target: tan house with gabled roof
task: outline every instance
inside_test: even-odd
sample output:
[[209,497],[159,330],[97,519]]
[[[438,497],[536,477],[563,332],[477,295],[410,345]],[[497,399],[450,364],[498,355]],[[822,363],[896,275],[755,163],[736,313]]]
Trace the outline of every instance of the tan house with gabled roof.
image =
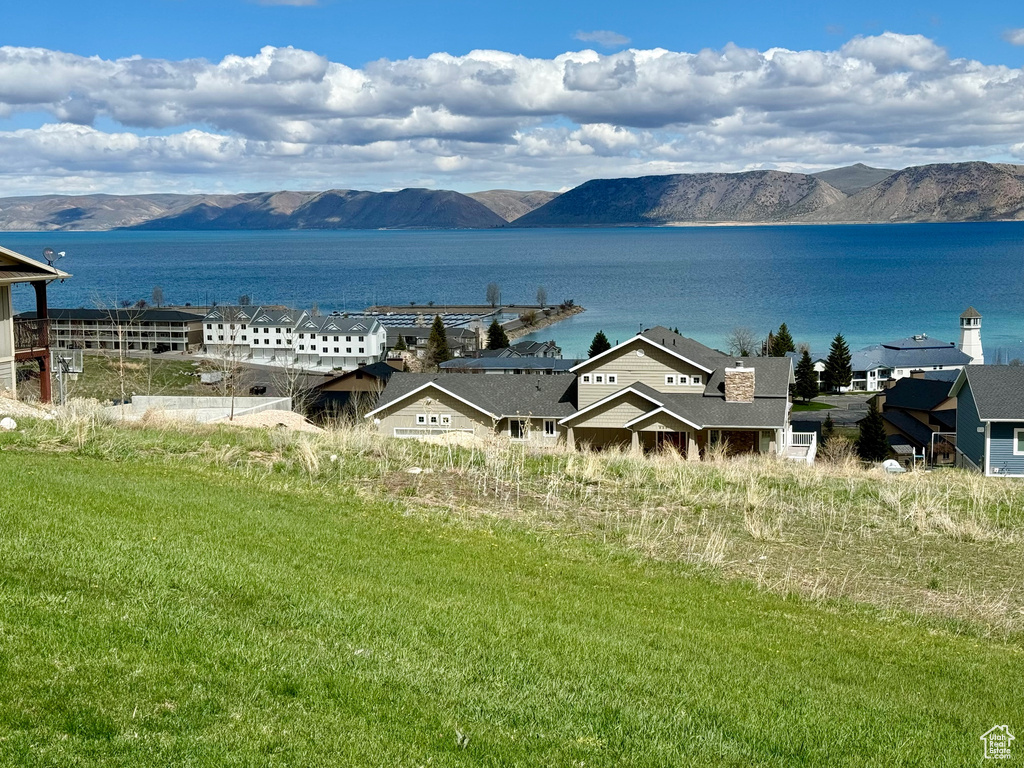
[[[732,452],[770,453],[813,462],[817,442],[812,434],[794,435],[791,427],[789,389],[794,377],[790,358],[734,358],[662,327],[655,327],[573,367],[569,373],[543,377],[511,376],[489,377],[463,373],[438,374],[423,382],[409,380],[410,374],[396,374],[390,381],[378,409],[371,415],[385,433],[413,437],[424,426],[432,435],[450,429],[507,433],[521,439],[521,430],[508,420],[520,419],[530,430],[538,419],[544,434],[577,447],[602,448],[616,446],[647,450],[670,446],[694,460],[709,446],[725,443]],[[457,394],[446,422],[432,416],[426,405],[434,406]],[[542,383],[549,396],[539,397]]]

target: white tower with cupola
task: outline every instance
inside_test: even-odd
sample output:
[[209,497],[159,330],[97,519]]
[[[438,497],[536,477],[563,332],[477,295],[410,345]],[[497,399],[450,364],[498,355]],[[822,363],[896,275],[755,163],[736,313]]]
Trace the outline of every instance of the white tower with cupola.
[[984,357],[981,339],[981,322],[982,316],[973,307],[969,307],[960,317],[960,337],[959,350],[971,357],[970,365],[984,365]]

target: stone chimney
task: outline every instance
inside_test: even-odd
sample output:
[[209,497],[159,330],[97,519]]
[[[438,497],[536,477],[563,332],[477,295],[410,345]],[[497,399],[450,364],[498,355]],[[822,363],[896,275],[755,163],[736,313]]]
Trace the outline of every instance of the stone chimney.
[[735,367],[725,369],[725,401],[730,402],[741,402],[750,403],[754,401],[755,385],[755,369],[744,367],[743,361],[736,361]]

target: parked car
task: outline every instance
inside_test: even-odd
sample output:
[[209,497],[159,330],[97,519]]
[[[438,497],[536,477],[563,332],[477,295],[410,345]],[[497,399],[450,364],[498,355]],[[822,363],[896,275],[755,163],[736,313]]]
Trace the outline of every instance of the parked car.
[[152,349],[152,354],[161,354],[167,352],[171,349],[169,345],[164,343],[155,345]]
[[250,395],[257,396],[265,395],[267,388],[266,386],[252,386],[249,391]]

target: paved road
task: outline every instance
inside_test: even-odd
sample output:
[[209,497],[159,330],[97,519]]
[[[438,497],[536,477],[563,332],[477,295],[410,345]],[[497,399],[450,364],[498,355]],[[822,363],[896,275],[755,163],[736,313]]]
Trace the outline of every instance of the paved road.
[[829,414],[836,425],[853,425],[865,416],[868,408],[867,401],[877,393],[861,393],[859,394],[823,395],[818,397],[812,402],[821,402],[835,406],[833,409],[801,412],[797,411],[792,414],[793,421],[822,423]]

